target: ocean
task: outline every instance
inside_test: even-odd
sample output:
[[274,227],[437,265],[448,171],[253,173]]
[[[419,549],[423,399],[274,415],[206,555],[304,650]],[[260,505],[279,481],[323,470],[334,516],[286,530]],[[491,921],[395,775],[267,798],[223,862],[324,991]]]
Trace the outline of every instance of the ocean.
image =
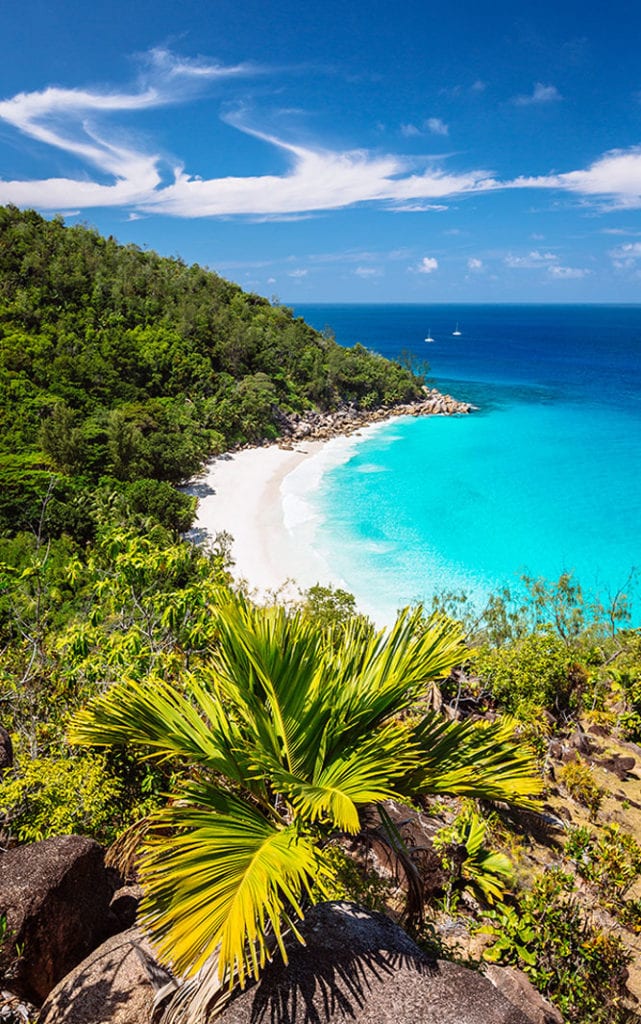
[[[391,622],[397,609],[447,592],[464,593],[478,607],[503,586],[522,592],[522,574],[556,580],[562,572],[572,572],[588,594],[606,597],[624,586],[641,561],[638,533],[641,520],[641,306],[490,305],[305,305],[296,306],[294,311],[318,329],[330,328],[341,345],[361,344],[388,357],[429,361],[428,382],[479,407],[471,416],[394,420],[358,438],[332,444],[328,452],[308,461],[286,480],[286,506],[295,511],[288,525],[294,538],[300,528],[338,580],[378,622]],[[635,621],[641,620],[641,600],[637,600]],[[435,343],[424,343],[429,331]],[[461,336],[452,336],[458,322]]]

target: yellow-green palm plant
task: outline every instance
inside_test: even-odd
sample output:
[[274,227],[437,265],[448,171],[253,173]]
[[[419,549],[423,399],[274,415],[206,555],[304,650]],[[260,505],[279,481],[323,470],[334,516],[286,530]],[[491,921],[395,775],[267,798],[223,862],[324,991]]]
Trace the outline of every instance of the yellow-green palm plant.
[[283,930],[303,915],[303,903],[331,880],[330,860],[324,856],[324,844],[329,834],[359,832],[359,808],[391,798],[405,800],[440,791],[529,804],[540,788],[531,756],[512,742],[510,725],[448,724],[432,711],[421,717],[414,711],[430,680],[446,675],[465,655],[460,628],[441,616],[420,631],[416,616],[404,612],[390,631],[368,637],[355,625],[338,645],[329,643],[306,619],[278,608],[258,608],[238,597],[222,594],[216,613],[217,643],[206,672],[181,681],[180,690],[163,679],[126,680],[99,697],[74,719],[71,741],[88,745],[139,744],[146,757],[176,758],[190,767],[168,806],[156,815],[141,863],[145,920],[161,951],[179,972],[196,973],[217,949],[220,978],[256,976],[275,943],[283,950]]
[[446,909],[451,909],[452,900],[461,890],[469,889],[478,901],[485,905],[503,901],[515,879],[514,865],[506,855],[484,846],[489,824],[471,807],[467,805],[451,825],[443,828],[434,836],[434,846],[441,854],[442,862],[450,874],[446,892]]

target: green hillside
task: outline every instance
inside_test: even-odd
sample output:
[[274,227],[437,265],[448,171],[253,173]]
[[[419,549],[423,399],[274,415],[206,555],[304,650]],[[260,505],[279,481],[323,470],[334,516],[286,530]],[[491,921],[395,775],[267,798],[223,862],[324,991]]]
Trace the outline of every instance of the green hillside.
[[189,514],[186,501],[167,486],[189,478],[207,456],[237,444],[278,437],[284,414],[311,408],[329,410],[348,401],[367,408],[407,401],[419,394],[420,382],[408,371],[358,346],[347,350],[311,328],[290,311],[244,291],[211,271],[107,238],[82,226],[66,227],[60,218],[48,222],[35,212],[0,206],[0,531],[33,528],[48,494],[44,524],[53,535],[64,529],[81,536],[91,531],[84,497],[99,486],[115,488],[142,512],[157,514],[172,526],[184,526]]
[[[324,897],[348,898],[397,916],[404,910],[418,940],[450,957],[518,966],[573,1024],[640,1024],[641,972],[641,783],[638,766],[641,737],[641,632],[630,628],[633,576],[598,609],[569,573],[555,581],[524,579],[531,598],[525,603],[503,590],[479,612],[464,595],[442,594],[437,616],[402,613],[387,639],[377,635],[349,594],[316,585],[291,606],[256,607],[232,580],[224,535],[204,549],[175,535],[190,522],[193,500],[175,489],[212,452],[278,435],[287,413],[314,408],[328,411],[349,400],[366,409],[418,397],[422,382],[408,371],[360,348],[344,349],[279,308],[206,271],[18,210],[0,208],[0,851],[71,832],[101,841],[125,880],[138,879],[140,847],[154,831],[156,846],[145,881],[154,926],[172,963],[186,965],[224,937],[240,964],[252,935],[264,943],[263,924]],[[25,951],[0,906],[0,974]],[[211,938],[209,910],[213,905],[221,927]],[[371,851],[389,846],[379,872]],[[234,900],[245,908],[242,918],[224,910]],[[206,928],[193,909],[199,901],[207,910]]]

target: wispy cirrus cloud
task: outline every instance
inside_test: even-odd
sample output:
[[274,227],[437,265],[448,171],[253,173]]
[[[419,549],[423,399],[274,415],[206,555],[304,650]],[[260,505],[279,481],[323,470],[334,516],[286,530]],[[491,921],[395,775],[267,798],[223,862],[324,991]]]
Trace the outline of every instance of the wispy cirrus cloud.
[[399,213],[434,212],[442,212],[450,209],[446,204],[442,204],[418,202],[407,201],[392,204],[388,208],[394,212]]
[[400,130],[402,135],[407,138],[416,137],[421,137],[430,134],[444,136],[449,135],[449,127],[441,118],[435,117],[429,117],[418,126],[412,123],[402,124]]
[[449,133],[449,127],[441,118],[433,117],[429,117],[425,123],[426,128],[430,133],[438,135],[447,136]]
[[378,278],[384,275],[381,267],[363,266],[358,266],[354,271],[355,275],[363,279],[367,279]]
[[590,273],[589,269],[569,266],[560,264],[558,255],[548,251],[542,252],[538,250],[534,250],[524,255],[517,255],[509,254],[504,258],[505,265],[513,269],[534,269],[543,270],[548,278],[556,280],[574,280],[584,278]]
[[[420,157],[358,149],[337,150],[309,142],[304,144],[254,127],[251,115],[241,108],[223,118],[229,129],[253,136],[281,152],[288,163],[284,173],[202,178],[186,170],[181,160],[156,150],[132,128],[132,120],[145,111],[183,103],[216,84],[267,73],[267,69],[244,63],[228,66],[203,58],[184,58],[160,48],[145,54],[137,84],[129,90],[99,90],[50,87],[38,92],[22,93],[0,102],[0,121],[25,137],[77,159],[84,167],[77,177],[0,180],[0,202],[49,210],[123,207],[129,215],[162,214],[183,218],[238,216],[271,219],[288,219],[365,203],[378,203],[395,212],[431,212],[447,208],[443,200],[505,189],[541,189],[565,191],[608,208],[641,207],[641,147],[607,153],[587,168],[543,176],[525,176],[503,182],[486,169],[446,170],[444,157]],[[547,102],[557,97],[555,87],[538,84],[530,98],[532,102]],[[438,118],[429,118],[416,130],[444,135],[448,126]]]
[[572,192],[590,199],[599,198],[610,209],[641,208],[641,145],[624,150],[616,149],[608,152],[594,162],[586,169],[551,175],[530,177],[521,176],[510,182],[508,187],[515,188],[554,189]]
[[[32,181],[0,180],[0,201],[54,210],[71,204],[82,209],[103,206],[134,206],[138,212],[167,214],[179,217],[242,215],[284,215],[335,209],[367,201],[404,201],[408,199],[436,198],[494,187],[488,172],[477,170],[452,175],[432,166],[413,174],[414,161],[402,156],[372,154],[364,150],[336,151],[289,142],[243,123],[243,112],[225,115],[226,124],[282,150],[289,158],[290,168],[285,174],[203,179],[188,173],[179,163],[169,168],[173,181],[162,184],[161,166],[168,164],[165,157],[112,141],[106,127],[99,129],[92,119],[99,113],[112,114],[141,110],[176,102],[176,93],[157,84],[131,94],[52,89],[18,96],[0,103],[0,118],[26,135],[75,156],[114,178],[113,185],[80,178],[51,178]],[[172,76],[178,75],[183,65],[172,64]],[[224,71],[217,65],[209,71],[220,76]]]
[[177,55],[167,48],[161,47],[156,47],[140,55],[142,63],[148,68],[160,73],[164,77],[171,79],[186,78],[213,80],[266,73],[267,69],[262,66],[249,62],[240,63],[235,65],[224,65],[206,58],[186,58]]

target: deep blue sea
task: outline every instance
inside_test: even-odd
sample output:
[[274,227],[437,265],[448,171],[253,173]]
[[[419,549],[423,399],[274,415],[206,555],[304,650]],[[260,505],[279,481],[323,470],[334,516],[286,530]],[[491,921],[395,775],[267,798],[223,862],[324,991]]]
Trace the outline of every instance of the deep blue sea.
[[[381,620],[389,619],[397,608],[444,591],[464,592],[478,604],[504,584],[518,591],[522,573],[554,579],[571,570],[587,592],[606,595],[624,585],[632,569],[641,565],[641,306],[481,305],[299,305],[294,311],[318,329],[331,328],[342,345],[360,344],[392,358],[406,354],[429,363],[429,380],[442,390],[474,403],[480,411],[465,417],[395,420],[370,434],[325,468],[307,500],[314,511],[314,545],[362,607]],[[641,600],[637,600],[635,620],[641,620]],[[428,329],[435,343],[425,344]],[[458,321],[461,336],[452,336]]]

